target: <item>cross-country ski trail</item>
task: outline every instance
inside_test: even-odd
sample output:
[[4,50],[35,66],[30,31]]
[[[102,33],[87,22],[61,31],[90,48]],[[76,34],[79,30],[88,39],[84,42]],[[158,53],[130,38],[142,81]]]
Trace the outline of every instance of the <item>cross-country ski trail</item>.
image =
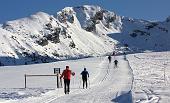
[[[24,101],[18,101],[21,103],[68,103],[133,103],[132,95],[131,90],[133,86],[133,74],[128,62],[129,61],[124,60],[123,56],[117,56],[114,58],[112,56],[112,61],[110,64],[107,57],[104,58],[98,66],[98,70],[96,76],[93,76],[93,78],[89,78],[88,83],[88,88],[86,89],[82,89],[82,85],[81,78],[77,79],[73,79],[74,78],[74,76],[71,81],[72,83],[70,86],[71,88],[70,94],[65,95],[64,92],[63,88],[58,89],[48,92],[42,96],[40,97],[22,100]],[[118,60],[118,67],[115,67],[114,64],[114,59],[116,59]]]
[[50,103],[112,103],[116,102],[121,103],[132,103],[132,96],[131,92],[132,86],[133,77],[132,72],[129,66],[128,61],[123,60],[123,57],[116,57],[118,60],[119,61],[117,69],[116,67],[115,69],[114,65],[113,61],[109,64],[107,59],[104,60],[101,65],[100,69],[101,69],[100,73],[97,78],[96,78],[92,81],[90,81],[90,88],[86,89],[79,89],[72,92],[68,95],[62,96],[50,101]]

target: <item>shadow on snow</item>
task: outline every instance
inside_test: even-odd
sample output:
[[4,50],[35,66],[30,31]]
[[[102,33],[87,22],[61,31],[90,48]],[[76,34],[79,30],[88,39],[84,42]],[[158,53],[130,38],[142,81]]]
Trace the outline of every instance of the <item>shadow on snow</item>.
[[[121,103],[133,103],[132,96],[132,95],[131,91],[127,91],[129,92],[123,92],[118,96],[115,96],[117,97],[111,100],[112,102]],[[118,93],[116,94],[118,95]]]

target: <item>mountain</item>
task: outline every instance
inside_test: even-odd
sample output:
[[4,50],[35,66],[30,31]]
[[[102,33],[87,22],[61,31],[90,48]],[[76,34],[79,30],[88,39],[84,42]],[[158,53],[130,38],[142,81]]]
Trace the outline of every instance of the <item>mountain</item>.
[[170,30],[170,16],[166,21],[160,22],[153,22],[144,20],[134,19],[117,15],[116,13],[109,11],[97,6],[83,5],[85,6],[73,7],[67,7],[53,15],[48,14],[43,12],[39,12],[29,17],[23,18],[16,20],[12,21],[8,21],[5,23],[0,25],[0,60],[0,65],[13,65],[26,64],[46,62],[50,62],[60,60],[81,58],[85,57],[105,55],[114,52],[112,51],[123,52],[125,47],[134,52],[139,52],[148,50],[153,51],[161,51],[170,50],[170,44],[167,42],[170,38],[169,32]]
[[121,20],[122,22],[122,29],[120,33],[115,33],[109,34],[109,36],[118,41],[120,42],[118,43],[125,46],[128,45],[128,47],[131,51],[136,52],[151,51],[166,51],[170,50],[170,46],[169,42],[170,36],[170,17],[168,17],[165,21],[161,22],[157,22],[143,20],[135,19],[124,17],[123,16]]

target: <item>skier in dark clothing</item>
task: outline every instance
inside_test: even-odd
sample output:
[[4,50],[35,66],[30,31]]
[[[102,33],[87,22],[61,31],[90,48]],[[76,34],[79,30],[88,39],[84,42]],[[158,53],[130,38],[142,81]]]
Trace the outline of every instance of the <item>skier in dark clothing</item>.
[[124,51],[123,56],[124,54],[124,60],[128,60],[126,58],[126,53]]
[[68,65],[67,67],[66,65],[66,68],[63,72],[60,77],[61,78],[59,79],[64,78],[64,90],[65,94],[69,94],[70,90],[70,83],[71,75],[73,75],[74,77],[75,73],[70,70]]
[[113,51],[112,56],[115,56],[115,52],[114,53]]
[[116,60],[114,61],[115,67],[117,67],[118,61],[119,60]]
[[87,70],[86,69],[86,68],[83,69],[85,70],[81,72],[83,83],[83,90],[86,83],[86,89],[87,87],[87,78],[89,78],[89,74]]
[[108,57],[109,63],[111,63],[112,56],[111,58],[110,54]]

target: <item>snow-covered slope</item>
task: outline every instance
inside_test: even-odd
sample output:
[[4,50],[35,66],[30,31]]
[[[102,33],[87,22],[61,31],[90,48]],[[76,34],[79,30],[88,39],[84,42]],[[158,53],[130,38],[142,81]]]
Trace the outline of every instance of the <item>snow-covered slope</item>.
[[124,17],[122,17],[122,24],[123,22],[121,33],[115,33],[108,35],[119,42],[119,46],[128,46],[130,50],[134,51],[138,51],[139,52],[148,50],[151,51],[165,51],[170,50],[170,45],[169,41],[170,37],[170,23],[168,17],[166,21],[161,22],[157,22],[142,20],[135,19]]
[[151,22],[143,20],[133,19],[119,16],[113,12],[105,10],[98,6],[94,6],[84,5],[85,6],[73,7],[67,7],[53,15],[50,15],[46,13],[40,12],[37,13],[28,17],[12,21],[8,21],[0,26],[0,49],[1,47],[0,56],[0,65],[9,65],[26,64],[46,62],[68,59],[87,57],[91,56],[95,56],[104,55],[116,50],[121,53],[123,46],[128,46],[130,50],[139,52],[147,50],[156,51],[161,51],[170,50],[170,44],[167,42],[170,38],[169,32],[170,28],[170,23],[168,18],[163,22]]
[[[98,16],[94,17],[96,13],[102,10],[100,7],[94,6],[86,6],[82,7],[78,7],[74,8],[70,7],[65,8],[54,16],[42,12],[38,12],[38,13],[29,17],[24,18],[4,23],[0,29],[1,36],[8,34],[8,38],[4,39],[4,36],[0,42],[0,48],[3,48],[0,53],[1,59],[1,65],[7,65],[26,64],[42,62],[47,62],[57,60],[86,57],[91,56],[103,55],[107,53],[112,52],[116,42],[105,34],[110,33],[116,32],[120,31],[112,27],[111,29],[106,28],[103,22],[107,20],[98,20],[97,17]],[[91,29],[90,22],[98,22],[96,26],[92,25],[96,28]],[[89,18],[82,19],[78,16],[83,13],[86,14],[84,17],[88,16]],[[106,12],[105,17],[114,13]],[[81,24],[82,21],[86,22],[86,27],[85,24]],[[81,12],[82,8],[87,9]]]

